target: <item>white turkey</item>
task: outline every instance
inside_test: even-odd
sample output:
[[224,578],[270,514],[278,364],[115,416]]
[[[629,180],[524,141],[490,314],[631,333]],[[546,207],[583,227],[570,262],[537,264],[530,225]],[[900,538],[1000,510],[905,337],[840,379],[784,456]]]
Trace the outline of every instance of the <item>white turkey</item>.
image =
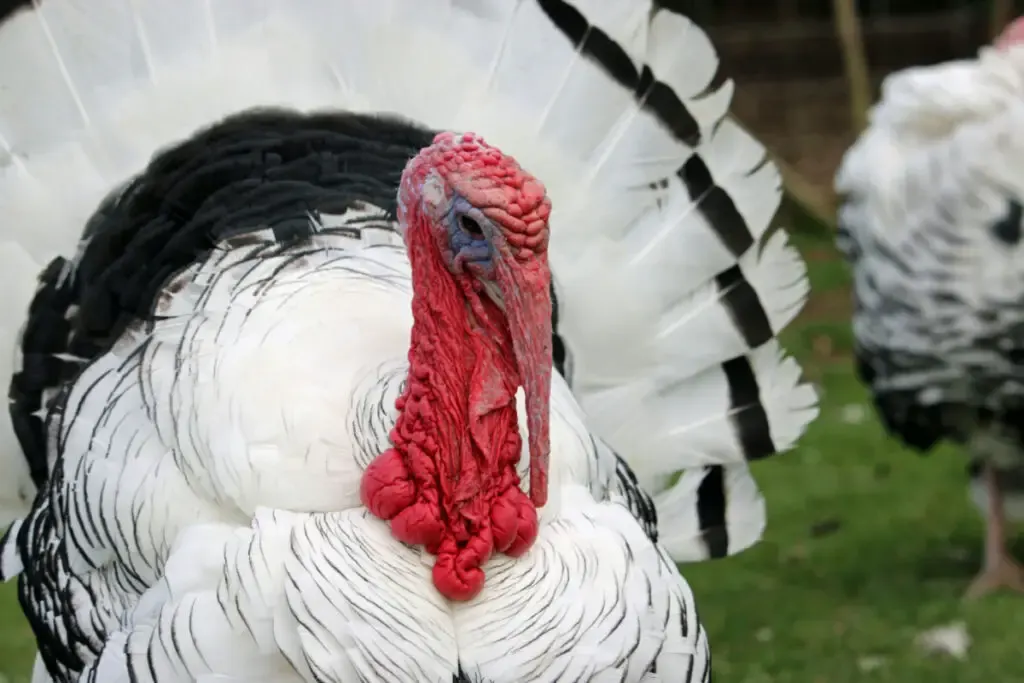
[[718,62],[707,36],[684,17],[636,0],[45,0],[0,28],[0,82],[0,138],[8,154],[0,181],[5,270],[22,274],[5,326],[22,328],[11,385],[12,423],[39,494],[0,545],[2,576],[17,577],[21,600],[39,645],[36,681],[297,683],[301,681],[702,681],[710,679],[710,655],[692,595],[674,562],[732,555],[758,541],[765,507],[745,463],[790,448],[816,413],[816,398],[774,339],[807,296],[803,264],[781,233],[762,240],[780,198],[779,176],[759,145],[725,118],[732,86],[710,87]]
[[875,403],[886,427],[910,447],[926,452],[945,439],[965,445],[971,457],[972,495],[987,517],[983,567],[967,590],[967,597],[979,597],[1001,587],[1024,592],[1024,568],[1007,550],[1007,520],[1023,515],[1019,497],[1024,481],[1024,247],[1022,240],[1024,181],[1017,144],[1024,121],[1024,22],[1018,20],[991,46],[982,47],[977,58],[910,69],[890,75],[883,83],[881,99],[872,112],[870,126],[847,153],[836,178],[836,191],[845,198],[839,214],[839,246],[854,269],[854,327],[858,372],[873,392]]

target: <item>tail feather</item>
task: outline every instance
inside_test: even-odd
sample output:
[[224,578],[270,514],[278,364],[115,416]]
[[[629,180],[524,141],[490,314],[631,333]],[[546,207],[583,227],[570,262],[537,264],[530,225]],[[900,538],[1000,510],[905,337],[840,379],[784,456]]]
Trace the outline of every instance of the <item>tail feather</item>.
[[[685,527],[692,518],[695,482],[721,487],[722,529],[736,524],[735,543],[723,553],[737,552],[757,541],[765,523],[763,501],[743,463],[789,449],[817,413],[817,398],[812,388],[801,384],[799,366],[783,356],[774,337],[801,310],[808,289],[804,265],[781,233],[757,249],[781,200],[779,170],[766,161],[764,148],[731,121],[723,120],[731,97],[732,83],[708,91],[719,61],[705,34],[680,15],[664,11],[656,15],[639,58],[651,68],[657,83],[635,100],[634,130],[617,138],[619,148],[607,156],[609,172],[595,174],[619,189],[620,206],[599,232],[590,224],[574,222],[564,242],[577,241],[578,249],[552,253],[560,300],[560,330],[571,356],[571,382],[595,430],[628,460],[640,483],[658,495],[659,519]],[[676,560],[719,555],[698,550],[692,534],[670,546]],[[589,56],[614,77],[619,65],[595,50]],[[721,465],[730,465],[731,479],[706,476]],[[672,486],[670,474],[682,470],[684,475]],[[685,34],[685,51],[677,48]]]
[[[41,267],[58,254],[70,255],[88,218],[106,195],[139,171],[156,151],[227,115],[258,106],[396,113],[427,128],[475,131],[512,154],[546,183],[553,203],[551,258],[557,284],[559,327],[571,360],[571,380],[596,432],[608,440],[650,486],[664,489],[670,472],[724,465],[745,473],[743,462],[787,449],[816,413],[814,392],[799,383],[799,367],[783,357],[773,337],[794,317],[807,293],[804,267],[781,235],[758,248],[780,200],[780,176],[755,140],[725,118],[733,84],[711,87],[720,62],[706,34],[687,18],[638,0],[46,0],[0,27],[0,62],[20,66],[0,73],[0,197],[0,216],[12,229],[4,236]],[[759,495],[751,479],[726,516],[757,529]],[[7,338],[21,325],[22,302],[0,317]],[[668,497],[692,496],[687,472]],[[36,285],[24,267],[24,286]]]
[[633,224],[627,224],[629,243],[614,245],[628,253],[628,276],[641,281],[652,269],[673,270],[676,278],[660,295],[660,303],[707,282],[736,263],[766,233],[781,196],[781,184],[775,165],[764,164],[764,149],[744,131],[729,121],[723,121],[716,134],[666,178],[669,184],[659,205]]
[[631,85],[635,88],[637,97],[627,116],[608,138],[589,176],[595,178],[601,173],[622,187],[639,187],[646,183],[664,181],[677,172],[693,152],[693,146],[701,143],[727,112],[734,86],[728,81],[716,90],[708,90],[718,70],[719,60],[707,35],[687,18],[671,12],[662,11],[653,16],[644,49],[634,52],[644,60]]
[[765,501],[747,466],[742,464],[722,466],[718,465],[685,471],[675,485],[655,497],[654,501],[659,519],[672,520],[660,528],[659,541],[676,562],[696,562],[734,555],[756,544],[761,538],[766,525]]
[[[762,253],[748,252],[735,268],[725,270],[682,302],[668,311],[654,340],[662,350],[677,378],[686,377],[687,366],[697,370],[728,361],[766,343],[795,318],[807,297],[808,289],[804,265],[796,251],[787,245],[785,233],[778,233],[766,244]],[[693,343],[694,339],[707,340],[699,346]]]
[[583,405],[594,426],[611,445],[626,444],[629,463],[642,486],[657,491],[663,479],[677,470],[721,464],[736,464],[768,457],[791,448],[817,413],[817,396],[812,386],[800,383],[801,369],[793,359],[784,357],[775,340],[745,356],[712,366],[676,385],[660,386],[663,377],[652,377],[586,394]]

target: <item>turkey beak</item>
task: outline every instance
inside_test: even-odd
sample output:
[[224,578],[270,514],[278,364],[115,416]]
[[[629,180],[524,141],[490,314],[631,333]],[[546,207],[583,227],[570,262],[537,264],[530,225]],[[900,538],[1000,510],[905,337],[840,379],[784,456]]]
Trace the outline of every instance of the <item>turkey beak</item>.
[[495,277],[503,300],[516,360],[525,396],[530,460],[530,496],[534,506],[541,507],[547,503],[547,483],[550,449],[549,424],[552,363],[552,303],[550,297],[550,273],[545,254],[529,253],[524,260],[516,257],[506,243],[496,250],[499,255],[495,260]]

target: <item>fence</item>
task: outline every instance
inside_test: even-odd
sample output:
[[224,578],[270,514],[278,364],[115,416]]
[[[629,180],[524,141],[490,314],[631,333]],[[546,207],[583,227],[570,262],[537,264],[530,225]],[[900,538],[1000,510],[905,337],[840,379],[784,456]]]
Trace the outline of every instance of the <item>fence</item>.
[[[857,88],[851,89],[848,64],[840,36],[845,34],[864,54],[868,69],[859,99],[873,100],[882,77],[897,69],[971,56],[1021,8],[1010,1],[929,0],[750,0],[665,0],[661,3],[683,11],[708,31],[722,58],[722,71],[738,83],[732,114],[765,143],[783,167],[789,193],[825,223],[830,222],[834,198],[831,189],[832,177],[843,153],[855,137],[865,104],[857,101]],[[852,35],[849,24],[835,19],[836,8],[848,10],[855,18]]]

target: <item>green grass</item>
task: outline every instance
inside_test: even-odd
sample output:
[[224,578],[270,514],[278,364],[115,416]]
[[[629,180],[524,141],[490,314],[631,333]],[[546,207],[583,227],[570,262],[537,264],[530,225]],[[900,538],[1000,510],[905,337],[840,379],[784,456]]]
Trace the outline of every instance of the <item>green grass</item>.
[[0,586],[0,683],[29,683],[32,663],[34,656],[34,641],[21,613],[13,583]]
[[[904,451],[884,434],[874,417],[867,395],[850,372],[847,277],[827,242],[804,237],[797,241],[808,258],[814,293],[806,313],[787,334],[787,347],[803,359],[809,377],[824,389],[822,414],[797,450],[754,467],[769,503],[769,529],[763,544],[735,558],[683,568],[698,598],[711,639],[716,683],[986,683],[1024,680],[1024,667],[1019,634],[1024,631],[1024,603],[1014,597],[997,596],[969,606],[959,600],[979,557],[981,520],[966,498],[963,457],[950,448],[923,458]],[[32,647],[10,586],[0,592],[0,670],[13,683],[27,683]],[[923,655],[913,644],[919,631],[959,620],[965,621],[973,643],[966,662]],[[866,419],[854,425],[844,418],[851,405],[863,406]],[[860,663],[873,659],[879,668],[863,672]]]

